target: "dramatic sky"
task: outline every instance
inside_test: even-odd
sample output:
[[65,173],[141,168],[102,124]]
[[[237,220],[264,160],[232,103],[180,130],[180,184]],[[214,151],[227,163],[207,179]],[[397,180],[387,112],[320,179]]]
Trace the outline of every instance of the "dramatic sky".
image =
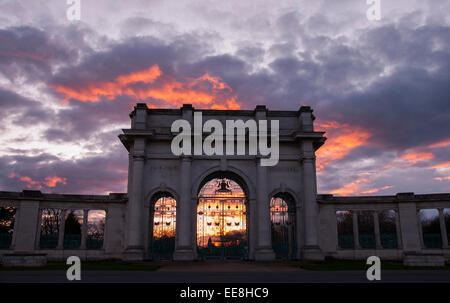
[[339,195],[385,195],[409,191],[424,193],[450,192],[450,1],[381,0],[381,21],[368,21],[366,0],[315,1],[235,0],[222,1],[202,0],[138,0],[116,1],[109,0],[81,1],[81,19],[69,21],[66,14],[67,0],[0,0],[0,190],[40,189],[45,192],[101,194],[126,191],[127,153],[117,137],[121,129],[129,127],[129,113],[136,102],[146,102],[149,107],[179,108],[183,103],[191,103],[197,108],[252,109],[259,103],[275,110],[296,110],[302,105],[309,105],[314,109],[317,130],[325,130],[328,140],[318,153],[318,193],[333,193]]

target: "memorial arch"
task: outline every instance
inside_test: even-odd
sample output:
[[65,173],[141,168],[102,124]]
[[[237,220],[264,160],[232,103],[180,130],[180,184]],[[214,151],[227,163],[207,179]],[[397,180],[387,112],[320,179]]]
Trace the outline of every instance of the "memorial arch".
[[[153,234],[144,228],[142,214],[143,197],[149,196],[150,189],[171,187],[179,198],[176,202],[176,227],[173,260],[189,260],[213,258],[234,258],[256,260],[272,260],[276,258],[321,260],[323,256],[318,240],[318,206],[316,200],[315,152],[324,142],[323,132],[315,132],[313,126],[314,117],[310,108],[303,106],[297,111],[270,111],[264,106],[258,106],[253,110],[197,110],[188,104],[178,109],[150,109],[144,104],[138,104],[131,114],[131,129],[124,129],[119,138],[129,152],[128,202],[126,229],[129,234],[125,242],[124,258],[130,260],[142,260],[145,247],[142,234]],[[205,139],[205,135],[198,131],[199,116],[203,121],[214,120],[223,130],[230,131],[228,121],[238,121],[233,124],[247,127],[240,137],[231,130],[234,150],[229,151],[227,142],[227,153],[207,155],[197,151],[195,145],[198,139]],[[289,206],[289,220],[283,222],[283,231],[289,230],[290,236],[283,235],[279,246],[273,244],[272,237],[279,235],[273,233],[273,223],[271,219],[271,193],[279,188]],[[239,148],[255,152],[251,145],[256,131],[249,126],[266,125],[266,131],[271,132],[270,147],[279,142],[276,165],[270,166],[260,142],[257,154],[239,152]],[[180,119],[193,126],[193,131],[182,136],[194,148],[183,146],[183,151],[194,150],[193,154],[175,154],[170,143],[180,133],[174,132],[172,125]],[[302,202],[302,208],[295,207],[294,197]],[[293,191],[292,196],[282,189]],[[284,250],[283,257],[280,249],[276,252],[282,246]],[[292,223],[292,227],[284,228]]]

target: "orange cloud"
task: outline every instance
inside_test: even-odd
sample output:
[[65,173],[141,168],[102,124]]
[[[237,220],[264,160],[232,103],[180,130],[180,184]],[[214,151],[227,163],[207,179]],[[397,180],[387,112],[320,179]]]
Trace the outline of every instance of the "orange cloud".
[[335,190],[331,191],[331,194],[340,195],[344,195],[342,196],[349,195],[350,195],[358,193],[363,183],[367,183],[369,180],[366,178],[361,178],[349,183],[342,187]]
[[126,75],[117,77],[116,82],[121,86],[125,86],[129,84],[141,82],[144,83],[152,83],[163,74],[157,65],[155,65],[146,70],[140,71]]
[[366,190],[361,192],[361,194],[370,194],[378,192],[382,190],[384,190],[394,187],[392,186],[384,186],[384,187],[372,189]]
[[[114,81],[88,83],[81,87],[73,87],[61,85],[52,85],[52,88],[64,96],[64,102],[67,103],[69,99],[73,99],[83,102],[99,102],[102,97],[111,100],[120,95],[129,95],[141,100],[150,98],[163,102],[168,106],[178,107],[185,103],[190,103],[195,106],[208,107],[214,109],[239,109],[242,105],[237,101],[237,97],[229,86],[218,77],[211,76],[207,73],[198,78],[187,78],[182,81],[179,81],[168,75],[164,75],[156,64],[148,69],[135,72],[129,74],[116,77]],[[143,86],[132,86],[137,83],[147,84]]]
[[345,185],[335,190],[331,191],[332,194],[345,196],[346,195],[367,194],[371,194],[388,189],[394,186],[384,186],[380,188],[365,189],[363,188],[368,186],[373,178],[378,174],[364,173],[364,177],[361,177],[356,180]]
[[449,180],[450,182],[450,176],[446,176],[448,177],[435,177],[434,180],[441,181]]
[[51,177],[46,177],[45,180],[44,184],[48,187],[55,187],[57,183],[67,184],[66,183],[66,178],[62,178],[55,176]]
[[89,83],[85,86],[80,88],[79,87],[75,88],[61,85],[51,85],[51,87],[64,96],[64,103],[67,103],[69,99],[75,99],[79,101],[85,102],[89,101],[94,102],[99,102],[102,96],[109,100],[114,99],[117,95],[126,94],[129,89],[126,87],[130,84],[137,83],[137,82],[150,83],[154,82],[162,73],[158,66],[155,65],[150,68],[125,75],[120,76],[111,82],[99,82]]
[[362,145],[367,144],[370,134],[366,131],[358,127],[347,124],[341,124],[335,121],[331,121],[318,125],[326,130],[328,139],[326,143],[317,151],[316,155],[318,156],[317,167],[318,172],[331,163],[343,158],[351,152],[355,148]]
[[49,188],[51,188],[55,187],[57,183],[66,184],[66,178],[56,177],[58,176],[49,177],[45,177],[44,181],[34,180],[30,177],[26,176],[20,176],[16,174],[12,171],[8,176],[8,178],[12,179],[13,178],[17,178],[21,181],[25,183],[26,183],[26,188],[31,189],[35,189],[39,190],[43,188],[45,186]]
[[411,166],[419,162],[420,162],[434,158],[434,154],[433,154],[430,152],[412,152],[402,155],[401,158],[402,160],[406,161],[407,165],[410,166]]
[[19,180],[23,182],[27,183],[26,186],[28,188],[33,188],[40,189],[43,187],[41,186],[39,181],[34,180],[27,176],[22,176],[24,177],[19,177]]
[[438,169],[442,168],[446,168],[450,167],[450,162],[446,162],[444,163],[438,164],[431,167],[432,168]]
[[443,147],[450,145],[450,139],[447,139],[430,145],[429,144],[428,148],[432,148]]

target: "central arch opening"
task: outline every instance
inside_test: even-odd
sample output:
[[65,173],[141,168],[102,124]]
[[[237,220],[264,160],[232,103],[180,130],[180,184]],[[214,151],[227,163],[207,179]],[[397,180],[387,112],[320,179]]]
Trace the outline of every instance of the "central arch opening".
[[198,255],[200,259],[243,259],[247,258],[248,252],[248,235],[247,228],[248,224],[247,197],[243,187],[231,175],[215,175],[203,182],[198,194],[197,217],[197,243]]

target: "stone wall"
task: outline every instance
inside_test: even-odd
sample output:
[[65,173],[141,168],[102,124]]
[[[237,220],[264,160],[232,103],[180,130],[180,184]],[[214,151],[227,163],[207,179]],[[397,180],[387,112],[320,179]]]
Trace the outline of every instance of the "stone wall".
[[[77,195],[45,194],[38,191],[33,191],[25,190],[22,192],[0,192],[0,207],[15,207],[16,209],[14,228],[11,245],[6,249],[0,249],[0,255],[9,254],[13,253],[19,255],[45,254],[50,261],[54,260],[62,261],[73,255],[79,256],[81,260],[117,259],[121,259],[123,251],[124,212],[127,200],[126,194],[120,194],[112,193],[108,195]],[[64,249],[62,241],[64,240],[64,234],[60,232],[57,247],[50,249],[40,248],[41,221],[42,213],[46,209],[60,209],[62,214],[60,218],[65,218],[65,213],[69,210],[84,210],[85,215],[90,210],[105,210],[106,216],[103,245],[97,249],[90,249],[86,248],[86,222],[87,215],[84,217],[82,229],[83,233],[82,240],[82,245],[77,249]],[[59,228],[64,229],[61,222]]]
[[[125,194],[111,194],[106,196],[67,195],[45,194],[35,191],[24,191],[22,192],[0,192],[0,206],[13,206],[17,208],[13,240],[10,249],[0,249],[0,255],[7,255],[11,262],[25,262],[34,258],[32,254],[45,254],[50,261],[55,260],[64,261],[67,257],[75,255],[84,260],[119,259],[123,258],[125,221],[124,220],[127,198]],[[340,197],[329,195],[318,195],[319,215],[319,244],[325,256],[341,259],[365,259],[370,256],[375,255],[386,260],[405,260],[407,264],[430,263],[442,263],[442,259],[450,259],[450,249],[445,238],[446,230],[442,230],[443,240],[442,248],[426,248],[423,243],[418,216],[418,210],[423,209],[437,209],[441,211],[450,207],[450,194],[439,194],[417,195],[409,193],[392,196],[351,197]],[[106,227],[103,247],[99,249],[39,249],[39,219],[41,210],[50,207],[65,209],[106,209]],[[394,210],[398,216],[397,222],[398,226],[397,232],[398,248],[386,248],[380,247],[380,243],[373,249],[357,247],[352,249],[339,248],[336,218],[336,211],[349,210],[357,214],[361,211],[370,211],[377,213],[387,209]],[[379,230],[374,229],[374,234],[379,237]],[[17,258],[11,258],[11,253],[17,254]]]
[[[363,259],[373,255],[383,259],[398,260],[404,259],[405,254],[413,255],[442,256],[450,260],[450,248],[448,244],[448,235],[443,216],[443,209],[450,209],[450,194],[429,194],[417,195],[413,193],[400,193],[394,196],[341,197],[330,195],[318,195],[317,201],[319,205],[320,244],[326,256],[342,259]],[[365,248],[358,245],[358,216],[363,212],[371,212],[376,220],[380,213],[387,210],[395,211],[396,217],[395,223],[397,244],[397,248],[384,248],[381,244],[379,225],[373,230],[376,240],[375,248]],[[427,248],[423,241],[422,228],[419,217],[420,209],[435,209],[439,210],[440,230],[443,245],[439,248]],[[338,241],[337,220],[336,211],[350,211],[354,218],[353,222],[354,226],[353,237],[355,244],[353,248],[340,248]]]

